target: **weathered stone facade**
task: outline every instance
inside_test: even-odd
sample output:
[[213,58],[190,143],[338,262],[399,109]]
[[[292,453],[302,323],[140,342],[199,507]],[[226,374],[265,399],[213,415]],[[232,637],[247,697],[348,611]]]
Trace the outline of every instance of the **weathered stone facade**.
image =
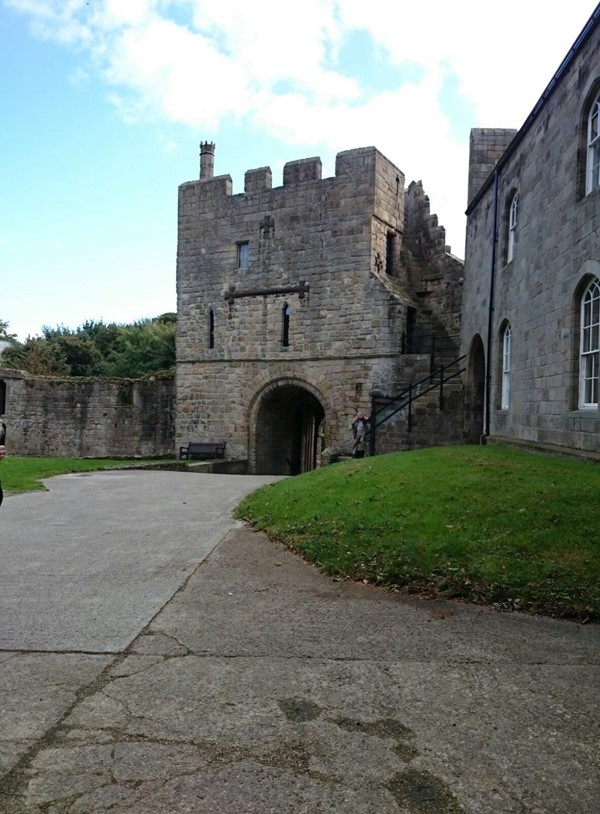
[[[428,353],[403,355],[403,337],[422,329],[436,332],[457,349],[462,263],[450,255],[442,230],[419,183],[405,191],[403,173],[374,147],[346,151],[337,155],[335,177],[322,179],[320,158],[289,162],[284,168],[283,186],[273,188],[271,169],[264,167],[246,172],[244,193],[233,195],[230,175],[213,177],[214,144],[201,144],[201,179],[180,186],[177,279],[178,314],[176,446],[191,440],[226,440],[228,456],[249,460],[249,471],[283,473],[306,471],[319,463],[324,449],[327,458],[350,451],[352,444],[349,426],[356,410],[369,413],[373,393],[392,395],[430,366]],[[395,443],[388,432],[387,445]]]
[[[467,421],[474,436],[479,434],[588,451],[600,451],[600,416],[598,410],[598,353],[595,357],[596,382],[594,390],[593,346],[598,347],[598,327],[594,327],[594,280],[600,280],[600,187],[591,182],[595,153],[590,141],[595,105],[600,105],[600,12],[598,8],[520,131],[474,130],[472,134],[462,333],[462,350],[470,355],[467,383]],[[582,321],[587,322],[592,353],[583,354]],[[582,314],[582,298],[590,295],[590,315]],[[589,374],[587,384],[582,381],[584,363]],[[585,383],[588,395],[581,395]]]
[[11,454],[33,456],[102,457],[124,457],[172,455],[174,446],[174,379],[143,380],[78,378],[58,379],[28,376],[16,370],[0,369],[0,394],[8,428],[7,443]]

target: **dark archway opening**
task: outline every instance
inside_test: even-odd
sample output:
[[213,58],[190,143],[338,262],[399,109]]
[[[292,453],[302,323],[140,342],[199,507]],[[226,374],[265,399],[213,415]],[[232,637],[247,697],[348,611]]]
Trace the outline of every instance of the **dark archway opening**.
[[301,386],[290,384],[286,384],[267,391],[264,396],[258,412],[256,434],[256,474],[279,474],[294,475],[310,471],[319,465],[320,441],[319,429],[324,419],[324,409],[316,397]]
[[484,434],[485,379],[485,355],[483,343],[480,336],[476,335],[473,339],[468,356],[467,379],[465,391],[465,439],[467,443],[480,443]]

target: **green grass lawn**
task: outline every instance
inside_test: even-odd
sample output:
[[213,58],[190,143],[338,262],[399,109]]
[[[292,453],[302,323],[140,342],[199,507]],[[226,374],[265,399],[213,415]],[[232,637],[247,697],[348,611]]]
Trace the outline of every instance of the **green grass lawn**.
[[133,461],[106,459],[50,458],[42,458],[7,456],[0,464],[0,477],[5,494],[45,489],[40,480],[56,475],[78,472],[94,471],[117,467],[130,465]]
[[271,485],[252,494],[241,503],[236,514],[299,552],[332,576],[359,579],[400,589],[494,604],[498,606],[587,619],[600,619],[600,465],[562,457],[539,455],[496,445],[434,448],[341,463]]

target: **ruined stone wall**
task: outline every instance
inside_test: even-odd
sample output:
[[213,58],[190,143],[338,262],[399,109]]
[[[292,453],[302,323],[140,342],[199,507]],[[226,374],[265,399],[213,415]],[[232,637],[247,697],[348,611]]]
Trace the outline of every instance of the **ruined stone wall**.
[[451,253],[451,248],[446,242],[445,228],[439,224],[437,215],[430,211],[430,200],[424,190],[422,181],[410,183],[406,192],[405,230],[402,261],[406,270],[407,284],[416,306],[421,313],[421,320],[427,328],[427,316],[438,322],[452,348],[454,356],[458,355],[462,298],[463,262]]
[[34,456],[117,457],[172,455],[174,448],[174,383],[172,379],[146,380],[74,378],[58,379],[30,377],[13,370],[0,370],[0,380],[6,384],[5,416],[8,428],[7,445],[11,454]]
[[[599,450],[600,417],[597,409],[578,410],[579,303],[578,294],[584,281],[593,276],[600,277],[600,189],[586,195],[583,177],[587,115],[586,105],[600,86],[600,25],[597,19],[590,36],[580,45],[534,116],[499,162],[496,262],[489,369],[492,380],[490,399],[490,435],[586,450]],[[462,342],[463,351],[467,353],[475,336],[479,334],[487,351],[489,306],[494,245],[494,183],[489,183],[469,208],[465,270]],[[509,408],[501,410],[502,352],[502,329],[507,323],[511,325],[512,337]],[[516,191],[520,197],[513,260],[508,259],[509,206]]]

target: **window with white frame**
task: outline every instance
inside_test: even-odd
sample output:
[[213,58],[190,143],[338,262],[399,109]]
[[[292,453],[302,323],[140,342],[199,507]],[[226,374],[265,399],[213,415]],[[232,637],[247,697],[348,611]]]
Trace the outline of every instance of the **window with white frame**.
[[511,351],[512,333],[510,324],[507,324],[502,333],[502,369],[501,392],[501,409],[505,410],[509,409],[510,399],[511,357]]
[[599,388],[600,346],[600,280],[594,278],[584,291],[581,302],[580,331],[579,399],[579,408],[584,409],[598,408]]
[[587,151],[586,194],[588,194],[600,187],[600,92],[593,101],[588,118],[587,143]]
[[507,262],[511,262],[514,257],[516,238],[516,234],[518,219],[518,214],[519,198],[518,193],[514,193],[510,205],[509,212],[508,235],[507,258]]

